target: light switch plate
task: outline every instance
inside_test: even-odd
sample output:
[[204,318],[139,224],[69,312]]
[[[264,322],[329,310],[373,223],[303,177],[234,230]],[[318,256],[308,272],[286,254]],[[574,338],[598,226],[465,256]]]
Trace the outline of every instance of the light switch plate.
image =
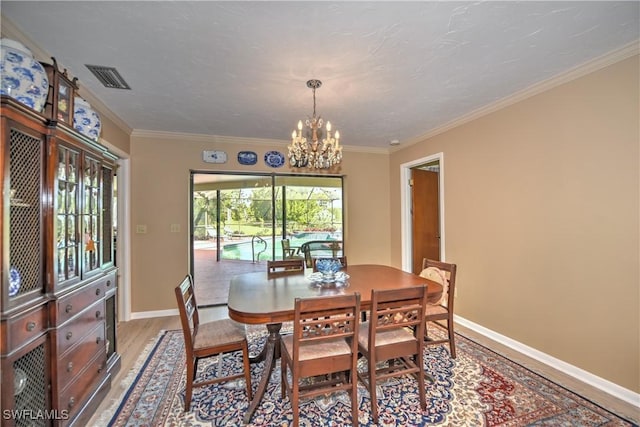
[[227,162],[227,156],[226,152],[217,150],[204,150],[203,153],[203,161],[209,163],[218,163],[218,164]]

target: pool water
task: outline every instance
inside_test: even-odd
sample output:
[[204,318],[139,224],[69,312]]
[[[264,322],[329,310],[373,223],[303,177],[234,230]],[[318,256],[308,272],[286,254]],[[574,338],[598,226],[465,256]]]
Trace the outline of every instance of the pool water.
[[[225,242],[223,245],[221,259],[227,259],[253,261],[252,254],[252,241],[249,240],[234,242]],[[256,257],[255,261],[262,261],[272,259],[272,253],[273,243],[271,237],[263,237],[264,242],[255,238],[254,242],[253,253]],[[291,247],[300,247],[304,242],[315,240],[337,240],[334,238],[327,239],[327,236],[331,237],[331,233],[301,233],[295,237],[290,237],[290,243]],[[282,259],[282,243],[281,239],[276,239],[275,246],[275,259]],[[331,256],[331,251],[327,251],[327,255]],[[304,234],[303,238],[296,237]]]

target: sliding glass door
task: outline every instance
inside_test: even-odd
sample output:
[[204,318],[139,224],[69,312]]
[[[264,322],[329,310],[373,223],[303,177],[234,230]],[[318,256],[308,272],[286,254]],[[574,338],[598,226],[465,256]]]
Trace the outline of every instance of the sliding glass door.
[[[311,176],[306,175],[246,174],[192,172],[192,204],[191,208],[192,226],[192,271],[196,285],[205,286],[198,276],[211,275],[210,270],[215,270],[216,277],[230,270],[235,274],[263,269],[258,266],[268,260],[294,256],[304,257],[304,243],[320,241],[338,242],[342,249],[343,215],[343,177]],[[283,244],[292,248],[284,251]]]

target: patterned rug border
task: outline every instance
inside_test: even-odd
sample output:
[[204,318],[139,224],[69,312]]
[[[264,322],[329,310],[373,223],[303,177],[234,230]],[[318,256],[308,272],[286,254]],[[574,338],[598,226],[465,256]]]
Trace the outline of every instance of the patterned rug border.
[[121,389],[117,397],[112,398],[109,405],[101,414],[95,422],[95,427],[106,427],[110,425],[114,415],[121,411],[122,407],[134,389],[139,379],[148,365],[152,360],[161,343],[162,339],[166,336],[168,332],[182,332],[174,328],[169,330],[162,330],[153,338],[148,342],[134,364],[130,369],[126,377],[122,379],[117,386]]
[[[137,383],[158,350],[162,341],[169,332],[182,334],[182,330],[176,329],[160,330],[157,336],[148,343],[127,375],[118,386],[123,389],[117,398],[113,398],[108,408],[104,410],[97,422],[96,427],[106,427],[111,425],[122,409],[130,395],[134,392]],[[576,392],[556,380],[550,379],[540,373],[535,369],[527,366],[506,356],[482,343],[459,332],[455,332],[456,336],[468,341],[504,362],[515,365],[532,375],[540,381],[549,383],[561,389],[565,392],[575,396],[620,420],[627,423],[632,427],[640,427],[637,420],[617,413],[607,408],[590,398]],[[252,326],[248,324],[247,329],[248,337],[253,338],[264,334],[261,325]]]
[[[456,336],[459,336],[471,342],[489,352],[522,368],[544,381],[551,383],[567,392],[575,395],[608,413],[615,417],[619,418],[635,427],[640,427],[638,424],[639,420],[632,419],[617,413],[603,406],[592,399],[581,394],[564,385],[556,380],[551,379],[540,373],[536,370],[510,358],[492,349],[486,345],[481,343],[476,340],[465,335],[459,332],[454,332]],[[548,367],[553,368],[553,365]]]

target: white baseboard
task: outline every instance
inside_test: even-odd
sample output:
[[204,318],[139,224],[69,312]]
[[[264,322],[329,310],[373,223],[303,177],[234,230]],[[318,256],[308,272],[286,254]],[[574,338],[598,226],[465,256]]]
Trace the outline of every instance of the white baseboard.
[[454,316],[455,322],[529,357],[547,365],[626,402],[640,409],[640,394],[634,392],[563,361],[491,330],[458,316]]
[[162,317],[175,316],[179,315],[178,309],[170,309],[168,310],[163,310],[151,311],[139,312],[131,313],[130,319],[132,320],[149,318],[158,317]]

